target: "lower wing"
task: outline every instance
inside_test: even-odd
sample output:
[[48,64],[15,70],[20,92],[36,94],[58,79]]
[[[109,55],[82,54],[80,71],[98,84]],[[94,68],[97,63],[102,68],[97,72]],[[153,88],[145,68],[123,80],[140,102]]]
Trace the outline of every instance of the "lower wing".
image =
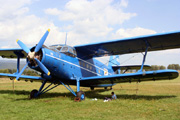
[[[41,77],[35,76],[31,76],[21,75],[19,79],[19,80],[30,81],[36,81],[41,82],[45,80],[46,79],[44,79]],[[16,74],[12,74],[0,73],[0,77],[6,77],[12,79],[14,79],[18,76]]]
[[[147,81],[164,80],[169,80],[177,78],[179,75],[179,73],[175,70],[158,70],[156,71],[149,71],[143,72],[131,73],[123,74],[119,74],[104,76],[100,76],[88,77],[80,79],[81,81],[81,85],[84,86],[100,86],[100,84],[110,84],[114,85],[112,84],[117,83],[134,82]],[[89,84],[87,83],[91,83],[91,85]]]

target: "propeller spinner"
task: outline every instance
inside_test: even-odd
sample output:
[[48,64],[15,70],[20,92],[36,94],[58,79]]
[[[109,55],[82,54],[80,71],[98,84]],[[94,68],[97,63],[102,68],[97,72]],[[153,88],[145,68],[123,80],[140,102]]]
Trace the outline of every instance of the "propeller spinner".
[[[20,40],[16,40],[16,41],[21,48],[28,54],[27,57],[29,61],[36,61],[37,65],[41,68],[42,71],[48,75],[50,75],[50,73],[48,69],[43,65],[43,63],[36,58],[36,52],[37,54],[42,47],[50,31],[50,29],[48,29],[39,42],[35,48],[34,51],[31,52],[27,46],[22,42]],[[21,75],[24,71],[28,64],[28,62],[24,67],[18,74],[16,78],[17,81]]]

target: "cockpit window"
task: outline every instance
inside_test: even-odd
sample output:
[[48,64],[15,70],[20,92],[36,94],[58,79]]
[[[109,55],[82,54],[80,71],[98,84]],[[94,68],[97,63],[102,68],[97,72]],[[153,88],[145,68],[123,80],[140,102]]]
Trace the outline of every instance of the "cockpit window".
[[62,47],[57,47],[56,49],[60,51]]
[[69,52],[72,53],[74,53],[72,48],[69,48]]
[[61,50],[61,52],[68,52],[68,47],[66,47],[64,46]]
[[61,50],[60,52],[72,57],[76,57],[77,56],[75,50],[75,49],[69,46],[64,46]]
[[77,56],[76,50],[74,49],[73,48],[73,53]]
[[55,50],[55,49],[59,51],[59,52],[67,55],[72,57],[76,57],[77,56],[76,51],[73,47],[65,45],[64,45],[58,44],[60,45],[53,45],[49,47],[50,49]]

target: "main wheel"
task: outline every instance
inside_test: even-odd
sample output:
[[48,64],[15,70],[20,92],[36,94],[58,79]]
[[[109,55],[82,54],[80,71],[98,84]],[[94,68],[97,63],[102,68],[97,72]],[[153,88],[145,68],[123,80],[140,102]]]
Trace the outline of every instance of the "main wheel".
[[37,92],[38,94],[38,90],[35,89],[31,91],[30,95],[30,99],[37,98],[38,96]]
[[85,100],[85,93],[83,91],[79,91],[77,94],[77,97],[81,98],[79,99],[81,100]]

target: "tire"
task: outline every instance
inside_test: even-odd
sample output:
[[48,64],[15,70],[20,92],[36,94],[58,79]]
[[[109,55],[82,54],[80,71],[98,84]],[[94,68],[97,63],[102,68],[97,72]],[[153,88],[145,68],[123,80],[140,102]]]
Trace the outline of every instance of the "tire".
[[31,91],[30,95],[30,99],[33,99],[38,97],[37,92],[38,94],[38,90],[35,89]]
[[83,91],[79,91],[77,94],[77,97],[81,98],[79,99],[81,100],[85,100],[85,93]]

